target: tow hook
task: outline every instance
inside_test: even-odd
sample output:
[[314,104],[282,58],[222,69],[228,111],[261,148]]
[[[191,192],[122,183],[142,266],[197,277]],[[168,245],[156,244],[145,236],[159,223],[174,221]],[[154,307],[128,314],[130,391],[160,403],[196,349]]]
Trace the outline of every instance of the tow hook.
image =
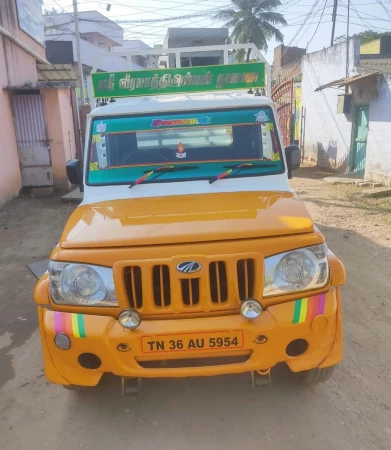
[[271,374],[270,367],[269,369],[262,371],[263,370],[253,371],[251,372],[252,382],[253,387],[267,386],[270,387],[271,385]]
[[122,396],[139,394],[141,391],[141,378],[133,377],[121,377],[121,384]]

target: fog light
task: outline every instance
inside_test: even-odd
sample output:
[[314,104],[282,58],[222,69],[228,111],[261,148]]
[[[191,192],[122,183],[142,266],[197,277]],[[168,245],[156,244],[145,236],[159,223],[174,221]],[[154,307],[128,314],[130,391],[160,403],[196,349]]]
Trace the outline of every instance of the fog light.
[[259,317],[261,314],[263,310],[261,304],[256,300],[250,299],[243,301],[240,307],[240,312],[242,316],[249,320],[253,320]]
[[119,323],[125,328],[130,329],[135,329],[140,325],[141,321],[141,317],[139,313],[137,311],[133,310],[126,310],[121,312],[118,318]]
[[71,341],[69,337],[65,334],[61,333],[59,334],[57,334],[54,339],[55,344],[59,349],[64,350],[68,350],[71,346]]

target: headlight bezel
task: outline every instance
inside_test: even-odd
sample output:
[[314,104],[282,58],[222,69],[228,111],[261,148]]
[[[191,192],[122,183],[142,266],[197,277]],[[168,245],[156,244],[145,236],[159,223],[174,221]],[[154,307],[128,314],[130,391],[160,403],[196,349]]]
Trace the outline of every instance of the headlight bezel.
[[[328,249],[326,243],[323,243],[314,245],[296,248],[284,252],[269,256],[264,258],[264,283],[263,298],[267,298],[317,290],[321,289],[328,285],[330,280],[330,273],[328,261]],[[277,269],[284,258],[288,258],[295,254],[301,254],[313,263],[313,272],[311,278],[304,281],[306,277],[296,283],[286,281],[279,277],[285,283],[284,287],[277,279]]]
[[[52,302],[59,306],[66,306],[84,308],[98,307],[111,308],[116,308],[119,306],[116,294],[112,267],[96,265],[85,263],[69,262],[50,260],[48,268],[49,278],[49,293]],[[92,298],[97,292],[87,296],[77,296],[70,287],[69,284],[65,285],[70,271],[76,268],[85,268],[91,275],[91,271],[96,274],[96,281],[98,282],[100,295]]]

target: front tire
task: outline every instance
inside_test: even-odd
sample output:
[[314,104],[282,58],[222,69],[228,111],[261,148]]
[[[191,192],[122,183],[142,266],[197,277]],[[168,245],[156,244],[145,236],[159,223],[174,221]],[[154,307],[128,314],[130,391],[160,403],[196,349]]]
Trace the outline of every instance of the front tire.
[[320,382],[323,382],[328,380],[332,375],[334,371],[335,367],[336,366],[329,366],[331,367],[321,368],[316,368],[308,370],[309,371],[302,372],[302,378],[301,380],[302,384],[309,385],[314,385]]

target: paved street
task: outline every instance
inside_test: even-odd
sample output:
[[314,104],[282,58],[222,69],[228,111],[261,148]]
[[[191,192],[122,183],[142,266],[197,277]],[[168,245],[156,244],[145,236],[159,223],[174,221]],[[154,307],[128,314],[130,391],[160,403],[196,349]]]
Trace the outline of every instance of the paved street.
[[345,335],[345,357],[328,383],[309,388],[296,385],[284,367],[274,368],[272,388],[252,388],[249,374],[199,379],[146,380],[138,397],[120,397],[120,380],[108,375],[96,390],[81,395],[47,383],[43,374],[40,344],[33,295],[36,280],[25,265],[46,258],[58,240],[63,226],[75,206],[62,204],[59,198],[24,198],[13,200],[0,210],[0,448],[10,450],[62,450],[79,448],[99,450],[127,448],[142,450],[157,448],[165,450],[201,449],[206,450],[257,449],[378,450],[391,448],[391,305],[390,301],[391,227],[390,217],[391,203],[388,199],[360,199],[358,188],[326,185],[315,169],[301,169],[292,184],[305,202],[331,248],[343,261],[347,269],[347,283],[343,290],[343,300]]

